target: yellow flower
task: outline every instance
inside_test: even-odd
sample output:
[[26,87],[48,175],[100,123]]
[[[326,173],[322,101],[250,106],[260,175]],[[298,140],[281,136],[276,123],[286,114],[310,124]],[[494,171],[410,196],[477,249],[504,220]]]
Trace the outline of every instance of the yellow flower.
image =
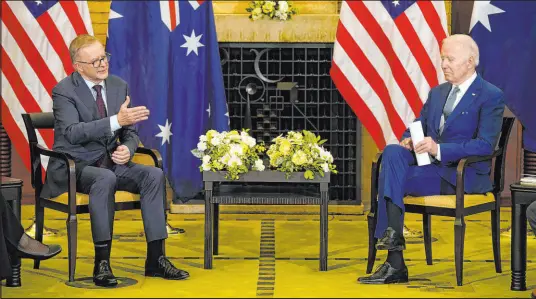
[[291,161],[296,165],[302,165],[306,163],[307,161],[307,156],[303,151],[299,150],[292,156],[292,157]]
[[256,20],[261,18],[262,16],[262,9],[259,7],[255,8],[252,12],[252,20]]
[[291,149],[291,142],[286,139],[282,139],[280,145],[279,149],[281,153],[285,156],[289,154]]
[[273,11],[275,7],[275,2],[273,1],[265,1],[265,2],[262,8],[262,11],[267,14]]

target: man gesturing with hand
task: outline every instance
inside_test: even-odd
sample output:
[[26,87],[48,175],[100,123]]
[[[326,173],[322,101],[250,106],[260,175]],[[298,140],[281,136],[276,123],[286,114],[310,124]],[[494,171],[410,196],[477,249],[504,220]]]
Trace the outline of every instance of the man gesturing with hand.
[[[148,119],[150,112],[145,106],[132,107],[126,82],[116,76],[108,75],[108,62],[111,56],[104,51],[104,47],[95,37],[88,35],[80,35],[71,42],[69,49],[75,72],[58,83],[52,91],[53,109],[55,119],[53,150],[68,154],[74,159],[76,166],[76,184],[77,192],[89,194],[89,208],[92,234],[95,250],[95,261],[93,273],[93,282],[99,286],[114,286],[118,283],[110,267],[110,254],[115,208],[115,191],[122,190],[140,194],[141,210],[147,244],[147,258],[145,264],[145,275],[177,280],[184,279],[189,276],[188,272],[176,268],[164,255],[164,241],[167,237],[165,214],[165,176],[160,168],[133,163],[131,159],[136,151],[139,141],[137,132],[133,125]],[[55,197],[67,191],[66,165],[60,160],[50,158],[47,170],[46,181],[41,194],[43,198]]]

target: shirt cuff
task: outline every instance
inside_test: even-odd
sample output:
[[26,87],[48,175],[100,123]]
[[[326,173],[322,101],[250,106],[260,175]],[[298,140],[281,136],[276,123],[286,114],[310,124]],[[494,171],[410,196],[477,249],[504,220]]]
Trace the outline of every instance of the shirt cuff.
[[110,117],[110,125],[112,133],[121,128],[120,124],[119,124],[117,115],[114,115]]
[[435,158],[439,161],[441,161],[441,158],[440,145],[438,144],[437,154]]

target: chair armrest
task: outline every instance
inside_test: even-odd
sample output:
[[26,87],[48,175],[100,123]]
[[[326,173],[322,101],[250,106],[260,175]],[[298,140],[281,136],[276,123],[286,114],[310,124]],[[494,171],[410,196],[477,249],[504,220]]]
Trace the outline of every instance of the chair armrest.
[[[37,155],[42,155],[59,159],[66,163],[67,167],[68,191],[68,208],[71,214],[76,214],[76,168],[74,160],[68,154],[62,153],[47,149],[37,144],[35,150]],[[42,190],[35,190],[39,192]]]
[[142,147],[138,147],[136,150],[136,153],[148,155],[152,158],[155,164],[155,166],[161,169],[163,168],[163,164],[161,155],[157,150],[153,149],[146,148]]
[[472,163],[490,160],[499,155],[501,151],[497,150],[490,155],[484,156],[470,156],[462,159],[458,162],[456,176],[456,213],[458,218],[458,213],[462,211],[464,207],[464,179],[466,166]]
[[371,194],[370,205],[371,203],[370,210],[371,216],[376,212],[377,204],[378,184],[378,180],[381,163],[382,155],[383,152],[378,152],[372,162],[371,171]]

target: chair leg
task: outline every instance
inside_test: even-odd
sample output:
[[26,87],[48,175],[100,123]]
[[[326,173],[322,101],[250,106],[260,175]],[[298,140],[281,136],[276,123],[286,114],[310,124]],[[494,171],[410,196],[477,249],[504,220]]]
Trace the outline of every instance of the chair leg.
[[424,242],[427,265],[432,265],[432,250],[431,229],[431,215],[427,214],[423,214],[423,226]]
[[463,268],[464,248],[465,227],[466,227],[463,216],[459,218],[456,218],[455,223],[455,240],[454,244],[455,248],[455,259],[456,277],[458,286],[462,286],[463,282]]
[[77,247],[77,218],[76,214],[69,216],[66,222],[67,226],[68,244],[68,251],[69,273],[69,282],[74,282],[75,272],[76,267]]
[[[38,199],[35,205],[35,239],[40,242],[44,241],[43,240],[44,217],[44,208],[40,203]],[[39,269],[40,265],[40,261],[38,260],[34,260],[34,269]]]
[[219,203],[214,203],[213,205],[213,253],[214,255],[218,255],[219,249]]
[[377,241],[374,235],[376,224],[376,222],[374,216],[369,214],[367,218],[368,224],[368,228],[369,240],[368,251],[367,268],[366,273],[369,274],[371,273],[373,268],[376,256],[377,251],[375,246]]
[[491,211],[491,218],[492,234],[492,238],[494,258],[496,273],[502,273],[501,259],[500,246],[500,211],[497,209]]

